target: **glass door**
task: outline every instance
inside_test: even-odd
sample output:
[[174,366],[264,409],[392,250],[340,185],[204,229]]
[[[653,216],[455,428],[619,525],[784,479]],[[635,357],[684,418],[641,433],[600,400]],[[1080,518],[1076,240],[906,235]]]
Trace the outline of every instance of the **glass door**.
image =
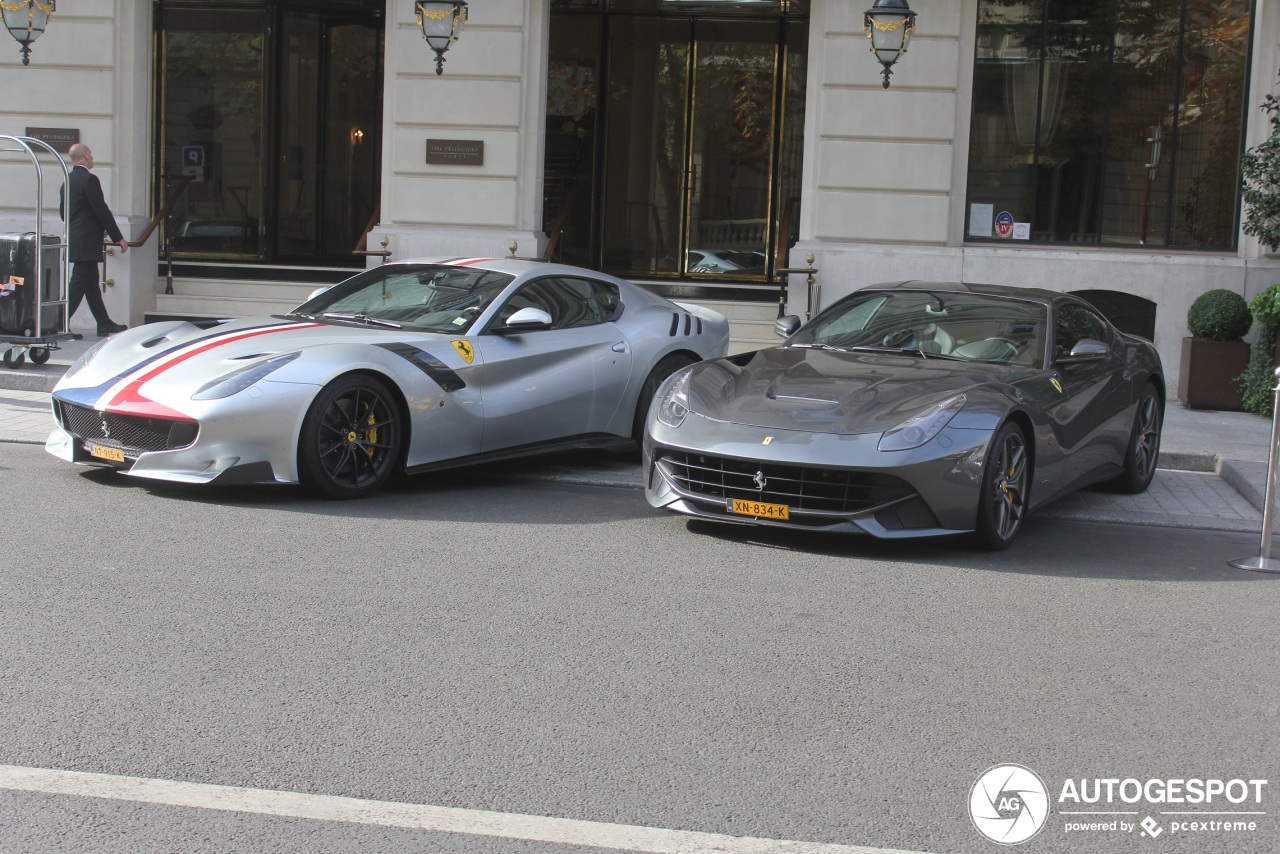
[[257,10],[220,7],[214,3],[163,3],[157,17],[161,64],[159,108],[158,202],[173,200],[164,233],[174,255],[239,261],[362,265],[363,259],[352,254],[379,212],[382,21],[361,2],[351,0],[316,13],[302,10],[300,3],[269,3]]
[[379,32],[373,25],[306,13],[286,12],[282,15],[278,126],[279,145],[274,230],[277,254],[281,260],[330,258],[348,261],[376,212],[380,102],[375,84],[378,80]]
[[696,39],[690,110],[689,156],[685,173],[686,215],[683,227],[683,274],[753,278],[765,275],[770,237],[771,190],[774,158],[778,39],[776,26],[758,22],[741,21],[723,22],[700,22]]
[[681,273],[684,221],[687,198],[689,69],[691,21],[680,19],[614,17],[610,19],[610,52],[604,98],[607,122],[604,144],[602,231],[602,264],[605,270],[622,274]]
[[261,84],[264,74],[266,16],[263,11],[181,8],[167,12],[162,44],[162,100],[160,178],[165,194],[177,197],[165,229],[175,253],[250,258],[260,257],[264,177],[262,159],[265,109]]
[[765,280],[770,273],[778,223],[778,181],[786,181],[778,152],[786,137],[778,113],[783,106],[802,109],[792,98],[780,98],[782,41],[778,21],[614,17],[609,22],[607,74],[603,107],[606,116],[601,173],[601,267],[619,275]]

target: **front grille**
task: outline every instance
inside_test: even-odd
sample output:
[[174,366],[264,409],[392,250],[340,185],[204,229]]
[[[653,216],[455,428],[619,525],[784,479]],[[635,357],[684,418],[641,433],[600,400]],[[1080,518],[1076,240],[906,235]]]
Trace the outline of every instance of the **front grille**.
[[88,440],[120,449],[133,456],[143,452],[175,449],[187,446],[194,442],[198,428],[195,422],[162,419],[100,412],[94,409],[54,399],[55,417],[67,432],[81,440]]
[[721,502],[733,498],[788,505],[793,511],[841,514],[856,514],[910,497],[915,494],[911,486],[899,478],[884,474],[811,467],[782,465],[691,453],[672,452],[666,454],[658,463],[665,476],[680,490],[688,495]]

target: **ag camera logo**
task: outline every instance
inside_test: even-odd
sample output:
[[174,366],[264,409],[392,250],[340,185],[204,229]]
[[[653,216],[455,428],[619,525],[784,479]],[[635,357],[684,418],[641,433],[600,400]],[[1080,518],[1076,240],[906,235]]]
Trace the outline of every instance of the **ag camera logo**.
[[971,790],[969,801],[970,817],[976,829],[993,842],[1008,845],[1018,844],[1033,838],[1045,825],[1049,812],[1049,797],[1045,784],[1037,774],[1024,766],[1013,764],[1003,764],[991,767],[979,777]]

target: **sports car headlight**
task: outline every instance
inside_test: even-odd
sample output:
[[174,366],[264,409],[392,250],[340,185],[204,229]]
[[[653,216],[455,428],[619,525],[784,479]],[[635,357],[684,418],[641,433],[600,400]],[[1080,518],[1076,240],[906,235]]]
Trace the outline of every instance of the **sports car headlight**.
[[906,420],[883,434],[878,444],[878,449],[882,451],[891,451],[906,450],[921,446],[935,437],[965,405],[966,397],[963,393],[946,400]]
[[668,389],[659,404],[657,419],[663,424],[673,428],[680,426],[688,412],[688,389],[690,378],[690,372],[684,371]]
[[288,364],[300,356],[300,351],[280,355],[248,365],[205,384],[192,395],[192,400],[209,400],[226,398],[246,389],[276,370]]
[[91,347],[80,356],[63,374],[64,377],[70,377],[82,369],[89,364],[102,348],[107,344],[110,339],[103,339]]

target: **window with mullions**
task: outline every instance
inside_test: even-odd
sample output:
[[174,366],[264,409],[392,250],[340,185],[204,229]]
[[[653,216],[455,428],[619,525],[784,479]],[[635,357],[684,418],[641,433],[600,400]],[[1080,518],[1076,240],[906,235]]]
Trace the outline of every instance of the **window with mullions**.
[[1238,230],[1239,162],[1244,124],[1252,0],[980,0],[966,208],[966,239],[1214,249],[1234,249]]

